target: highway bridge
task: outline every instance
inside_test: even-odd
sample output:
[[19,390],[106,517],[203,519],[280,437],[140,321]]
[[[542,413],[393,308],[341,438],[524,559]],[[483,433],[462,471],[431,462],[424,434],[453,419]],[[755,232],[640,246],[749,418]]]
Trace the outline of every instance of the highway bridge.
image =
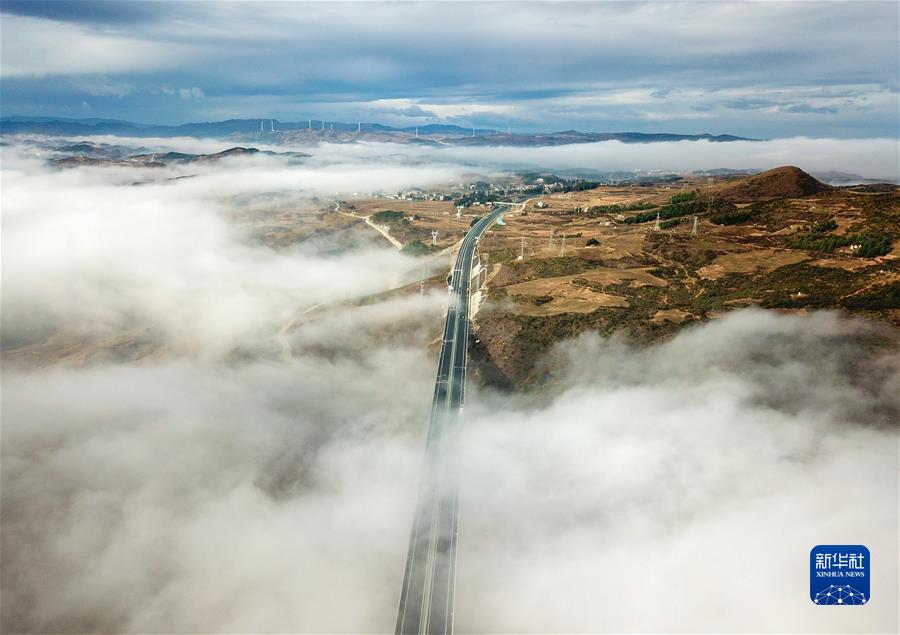
[[458,497],[453,448],[453,432],[457,417],[464,403],[469,323],[469,304],[471,273],[478,239],[501,215],[509,210],[511,204],[500,204],[475,223],[464,237],[452,271],[450,286],[450,300],[445,324],[427,436],[425,472],[412,527],[396,626],[396,635],[427,634],[449,634],[453,632],[458,520]]

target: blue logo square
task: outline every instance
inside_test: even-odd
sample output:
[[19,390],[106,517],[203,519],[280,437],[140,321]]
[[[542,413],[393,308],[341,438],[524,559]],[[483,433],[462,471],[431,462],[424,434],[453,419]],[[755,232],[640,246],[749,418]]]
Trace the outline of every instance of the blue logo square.
[[820,605],[864,605],[870,600],[870,552],[864,545],[817,545],[810,551],[810,596],[813,603]]

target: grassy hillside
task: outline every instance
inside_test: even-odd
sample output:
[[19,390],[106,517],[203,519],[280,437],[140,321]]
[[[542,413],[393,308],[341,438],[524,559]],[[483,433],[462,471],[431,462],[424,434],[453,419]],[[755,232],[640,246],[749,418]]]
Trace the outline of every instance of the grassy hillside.
[[[674,195],[664,191],[628,191],[600,188],[570,199],[548,197],[548,208],[528,208],[527,215],[507,218],[507,226],[484,247],[494,269],[485,303],[475,322],[481,343],[474,356],[484,381],[509,388],[525,389],[541,381],[546,371],[541,362],[556,342],[592,329],[606,335],[616,334],[642,344],[669,337],[687,325],[716,318],[729,311],[749,305],[783,311],[834,309],[860,314],[900,328],[900,263],[897,246],[900,235],[900,194],[897,190],[869,192],[827,187],[795,168],[782,168],[735,182],[697,186]],[[656,211],[690,208],[686,213],[667,214],[658,231],[655,227]],[[528,246],[524,260],[516,260],[522,238]],[[562,255],[563,234],[569,239]]]

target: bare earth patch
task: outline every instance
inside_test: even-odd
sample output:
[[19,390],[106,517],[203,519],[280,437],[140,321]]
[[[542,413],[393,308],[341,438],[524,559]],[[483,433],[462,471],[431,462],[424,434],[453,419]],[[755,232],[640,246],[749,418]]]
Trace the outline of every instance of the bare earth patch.
[[647,268],[618,269],[612,268],[595,268],[570,277],[575,278],[580,278],[603,284],[613,284],[631,281],[633,286],[666,286],[668,282],[649,273]]
[[564,276],[543,278],[509,285],[504,288],[509,295],[532,295],[536,296],[570,294],[569,289],[584,289],[584,285],[572,284],[576,280],[584,280],[597,283],[602,285],[629,282],[634,286],[667,286],[667,281],[649,274],[646,268],[625,269],[603,268],[597,268],[571,275]]
[[524,315],[539,316],[546,316],[567,313],[590,313],[601,307],[622,308],[629,306],[627,299],[623,297],[594,291],[587,288],[571,287],[544,304],[537,305],[526,302],[519,302],[516,306],[516,312]]
[[837,268],[849,271],[853,271],[864,268],[871,265],[871,261],[858,258],[822,258],[809,262],[810,265],[824,267]]
[[716,258],[711,264],[697,270],[698,275],[704,279],[713,280],[720,278],[729,273],[750,273],[762,271],[769,272],[783,266],[803,262],[811,257],[799,251],[767,249],[756,249],[748,251],[725,254]]
[[678,309],[665,309],[663,310],[658,310],[653,316],[651,321],[658,324],[668,321],[678,324],[681,324],[690,314],[685,311]]

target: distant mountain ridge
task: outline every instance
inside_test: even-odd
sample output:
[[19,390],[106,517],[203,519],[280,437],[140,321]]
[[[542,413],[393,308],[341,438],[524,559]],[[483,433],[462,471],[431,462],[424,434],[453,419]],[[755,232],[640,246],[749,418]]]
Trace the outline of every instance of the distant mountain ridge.
[[455,145],[558,145],[613,140],[625,143],[645,143],[666,141],[701,140],[716,142],[749,141],[755,140],[731,135],[618,132],[606,133],[582,132],[571,130],[547,133],[510,133],[488,128],[466,128],[451,124],[430,124],[419,126],[396,127],[375,123],[350,123],[309,120],[302,122],[283,122],[273,119],[232,119],[215,122],[200,122],[171,125],[144,124],[112,119],[77,119],[45,117],[7,116],[0,119],[0,135],[27,134],[70,136],[113,135],[127,137],[181,137],[230,138],[251,140],[266,139],[271,142],[308,140],[346,143],[360,140],[435,143],[451,143]]

